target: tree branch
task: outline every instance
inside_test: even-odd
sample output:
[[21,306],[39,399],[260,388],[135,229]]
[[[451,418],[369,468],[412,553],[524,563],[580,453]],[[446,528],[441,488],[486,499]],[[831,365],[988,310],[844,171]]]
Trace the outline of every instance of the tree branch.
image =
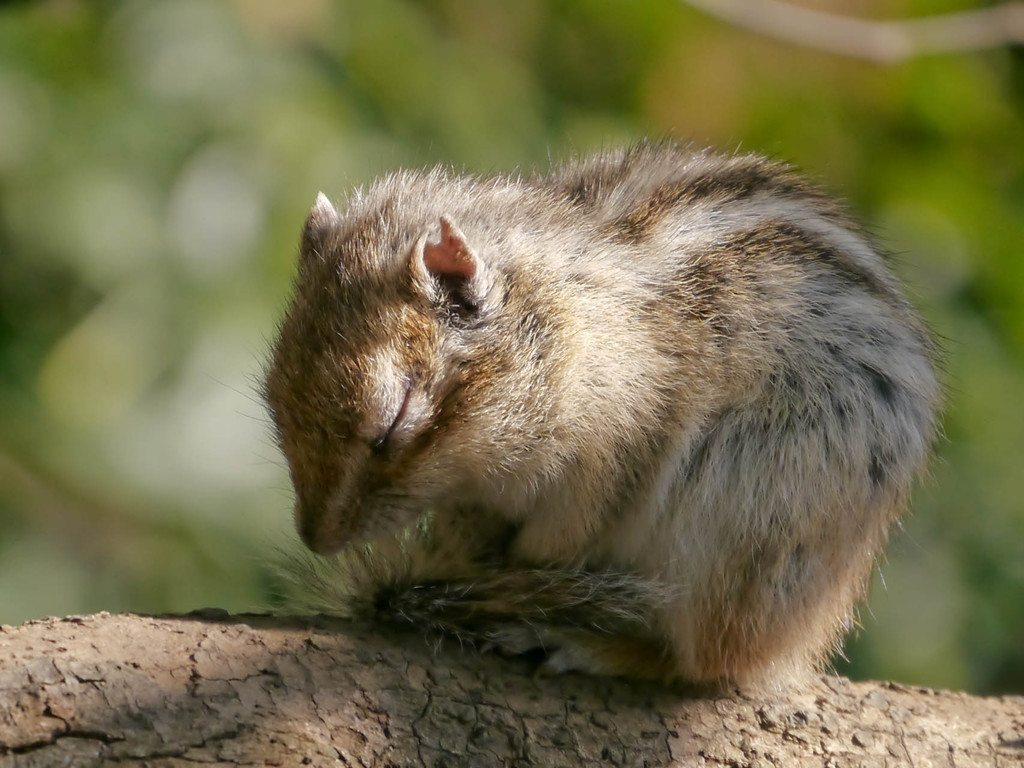
[[921,55],[985,49],[1024,42],[1024,2],[1013,0],[982,9],[911,19],[880,21],[849,17],[796,6],[777,0],[679,0],[720,19],[755,32],[800,45],[836,54],[851,56],[881,63],[894,63]]
[[90,616],[44,620],[0,629],[0,767],[5,768],[64,765],[89,766],[111,764],[181,766],[208,763],[223,765],[497,766],[668,765],[776,766],[1015,765],[1024,759],[1024,697],[982,698],[881,683],[852,683],[840,678],[819,678],[803,689],[767,695],[698,697],[654,686],[570,675],[538,678],[526,662],[461,652],[454,645],[432,655],[420,636],[324,620],[294,620],[208,611],[186,617]]

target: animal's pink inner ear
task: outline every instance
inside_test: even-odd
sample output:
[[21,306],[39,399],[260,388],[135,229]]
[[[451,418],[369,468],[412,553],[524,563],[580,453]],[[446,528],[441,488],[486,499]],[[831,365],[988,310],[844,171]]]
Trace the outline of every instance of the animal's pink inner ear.
[[476,273],[478,262],[463,233],[445,216],[441,216],[441,238],[439,243],[426,243],[423,249],[423,262],[428,272],[436,277],[470,280]]

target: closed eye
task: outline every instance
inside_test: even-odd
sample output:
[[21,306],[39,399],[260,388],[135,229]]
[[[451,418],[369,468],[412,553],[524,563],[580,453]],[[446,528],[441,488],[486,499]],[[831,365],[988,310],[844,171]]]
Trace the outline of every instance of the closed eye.
[[390,446],[391,439],[396,429],[400,426],[408,411],[413,388],[411,380],[407,385],[403,400],[399,409],[393,421],[385,432],[370,444],[372,448],[376,453],[385,453]]

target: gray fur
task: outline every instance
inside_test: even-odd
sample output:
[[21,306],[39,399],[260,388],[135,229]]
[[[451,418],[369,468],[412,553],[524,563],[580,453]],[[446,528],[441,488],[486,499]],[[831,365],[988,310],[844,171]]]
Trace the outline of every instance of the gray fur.
[[[855,603],[934,441],[939,396],[932,343],[884,260],[839,205],[779,164],[756,157],[695,153],[665,144],[603,154],[535,178],[456,176],[444,171],[393,173],[352,198],[340,214],[319,200],[306,229],[296,289],[267,373],[266,394],[297,491],[296,518],[306,542],[320,552],[375,540],[345,601],[384,608],[457,635],[463,620],[474,639],[522,648],[524,625],[550,651],[553,665],[643,676],[747,682],[790,679],[821,663],[855,619]],[[430,273],[422,253],[439,239],[441,217],[449,218],[471,257],[473,278]],[[397,533],[418,521],[423,529],[412,536]]]

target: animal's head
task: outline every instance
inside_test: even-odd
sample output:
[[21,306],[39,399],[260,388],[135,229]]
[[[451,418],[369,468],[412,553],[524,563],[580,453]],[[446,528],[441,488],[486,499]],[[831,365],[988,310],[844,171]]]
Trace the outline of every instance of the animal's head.
[[533,297],[522,297],[494,247],[481,236],[467,236],[448,215],[397,203],[393,195],[358,199],[344,215],[321,193],[308,218],[302,236],[299,268],[292,301],[280,328],[264,385],[265,397],[295,486],[295,520],[304,542],[317,553],[331,553],[352,542],[365,541],[406,526],[438,503],[451,503],[483,484],[498,485],[522,463],[543,426],[543,409],[529,405],[548,396],[544,391],[524,391],[522,373],[532,365],[520,352],[531,340],[513,339],[537,324],[513,319]]

